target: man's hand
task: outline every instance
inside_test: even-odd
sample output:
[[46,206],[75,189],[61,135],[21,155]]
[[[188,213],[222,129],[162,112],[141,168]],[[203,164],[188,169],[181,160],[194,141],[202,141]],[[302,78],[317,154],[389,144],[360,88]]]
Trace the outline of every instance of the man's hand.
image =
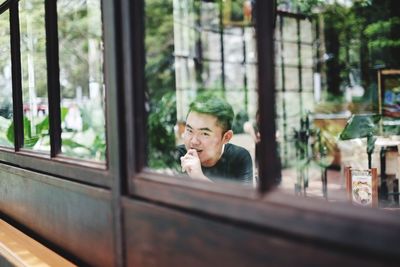
[[203,173],[201,167],[201,163],[196,150],[194,149],[189,149],[186,154],[186,155],[180,158],[181,162],[182,171],[186,171],[187,173],[191,178],[204,180],[211,181],[211,180],[206,177]]

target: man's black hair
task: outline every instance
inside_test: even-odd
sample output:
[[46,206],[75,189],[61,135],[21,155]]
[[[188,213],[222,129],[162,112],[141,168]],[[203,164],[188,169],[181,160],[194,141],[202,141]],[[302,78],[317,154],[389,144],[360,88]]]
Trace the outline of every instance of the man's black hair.
[[234,114],[232,107],[227,101],[221,98],[215,97],[201,97],[203,98],[198,98],[190,104],[188,114],[193,111],[198,113],[211,115],[217,118],[217,124],[223,128],[223,132],[225,132],[232,129],[232,125]]

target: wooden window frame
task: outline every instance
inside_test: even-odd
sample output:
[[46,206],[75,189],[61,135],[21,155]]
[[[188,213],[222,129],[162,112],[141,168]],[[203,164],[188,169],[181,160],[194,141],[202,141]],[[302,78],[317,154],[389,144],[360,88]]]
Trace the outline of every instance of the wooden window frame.
[[[272,67],[274,60],[273,36],[275,19],[274,17],[275,7],[274,1],[256,1],[256,16],[257,50],[263,49],[264,53],[258,53],[258,90],[260,102],[259,109],[261,118],[265,121],[274,122],[267,124],[261,124],[260,131],[263,137],[260,147],[261,154],[259,166],[260,180],[257,190],[236,185],[227,184],[221,187],[196,181],[189,181],[170,176],[157,174],[146,167],[146,130],[145,89],[146,85],[144,70],[145,63],[144,52],[144,1],[136,1],[127,4],[124,0],[125,5],[121,12],[123,18],[128,18],[122,24],[121,42],[124,46],[125,59],[132,61],[123,65],[124,81],[124,87],[126,114],[124,123],[126,127],[126,144],[129,149],[123,152],[127,161],[126,170],[128,180],[127,187],[130,195],[142,198],[187,208],[200,208],[197,206],[193,206],[173,195],[160,193],[164,191],[177,191],[185,196],[188,192],[195,197],[204,193],[213,195],[217,198],[222,195],[231,198],[243,198],[257,200],[266,192],[274,188],[276,178],[280,172],[276,151],[277,145],[275,139],[275,92],[265,88],[274,88],[274,72]],[[266,9],[272,11],[266,13]]]
[[[43,184],[50,180],[67,191],[84,190],[91,200],[93,195],[112,211],[112,229],[114,236],[114,260],[117,266],[123,266],[124,256],[129,253],[129,248],[124,246],[125,236],[123,230],[131,226],[123,224],[130,211],[134,213],[137,206],[146,203],[145,207],[161,207],[169,211],[178,211],[183,214],[227,225],[234,225],[239,232],[246,231],[256,233],[273,241],[276,236],[301,245],[331,249],[344,255],[353,255],[367,259],[381,259],[383,263],[399,258],[398,234],[400,230],[398,216],[375,210],[356,208],[349,205],[333,204],[281,194],[273,191],[275,180],[280,171],[277,162],[274,121],[275,121],[273,50],[273,1],[257,1],[257,32],[265,32],[257,38],[258,51],[263,50],[258,56],[258,82],[260,105],[260,115],[263,122],[260,130],[263,138],[261,142],[260,185],[257,190],[229,184],[219,187],[211,184],[194,181],[188,181],[175,177],[157,174],[145,167],[146,149],[145,75],[143,7],[145,1],[118,0],[114,1],[102,0],[103,14],[103,27],[105,51],[105,76],[107,99],[106,119],[107,123],[107,168],[99,169],[86,162],[81,163],[76,160],[64,158],[57,154],[52,158],[28,151],[0,149],[0,161],[23,168],[22,170],[12,169],[16,177],[22,176],[18,184],[23,184],[32,175],[28,170],[51,174],[52,177],[39,178]],[[41,229],[40,220],[52,219],[53,213],[45,209],[46,216],[29,225],[34,229]],[[110,188],[112,190],[99,190],[93,186],[82,188],[82,184],[87,184]],[[79,230],[86,231],[97,229],[83,224]],[[25,215],[26,209],[16,213],[21,218]],[[58,179],[59,177],[80,182],[74,183]],[[45,229],[44,234],[54,233],[49,229]],[[7,210],[12,216],[13,205]],[[25,207],[29,207],[29,203],[21,203]],[[47,4],[55,0],[45,0]],[[157,220],[153,217],[144,220]],[[132,234],[137,229],[130,229]],[[65,220],[66,225],[72,221]],[[82,210],[78,206],[75,211]],[[161,219],[166,215],[160,214]]]
[[[146,167],[146,133],[145,88],[144,68],[145,64],[144,41],[144,1],[135,1],[123,0],[121,7],[121,37],[119,41],[123,47],[125,61],[120,72],[123,73],[125,115],[124,119],[126,148],[122,152],[126,161],[125,170],[127,180],[122,186],[124,190],[122,201],[124,208],[128,207],[132,198],[219,221],[233,224],[275,235],[282,234],[289,238],[309,240],[318,240],[322,243],[357,251],[367,250],[373,255],[396,255],[396,251],[388,252],[387,247],[398,246],[392,234],[400,228],[395,216],[375,210],[360,209],[345,203],[332,205],[326,202],[286,195],[274,189],[275,179],[281,173],[276,152],[275,129],[274,123],[261,123],[261,154],[259,166],[260,182],[257,190],[231,184],[216,187],[212,184],[155,173]],[[273,27],[275,21],[273,13],[275,9],[273,1],[257,1],[256,14],[257,50],[264,53],[258,53],[258,87],[260,115],[263,122],[275,122],[274,58]],[[348,230],[356,225],[362,225],[361,230],[353,232],[352,238],[348,239]],[[365,240],[366,231],[374,237]],[[376,230],[378,225],[385,225],[386,229]],[[366,226],[362,223],[366,220],[372,222]],[[382,245],[377,244],[376,240],[382,240]],[[320,227],[309,227],[316,224]]]
[[117,94],[116,50],[114,41],[115,37],[114,5],[105,0],[101,0],[103,28],[104,54],[104,78],[106,89],[106,108],[105,112],[106,124],[106,142],[107,146],[105,163],[64,156],[61,152],[60,92],[59,75],[57,12],[56,1],[44,0],[46,37],[46,52],[48,79],[49,115],[49,121],[51,145],[50,154],[22,148],[23,140],[21,71],[18,0],[7,0],[0,7],[0,11],[9,10],[10,14],[10,33],[12,68],[12,75],[14,126],[15,137],[14,148],[0,147],[0,161],[16,166],[48,174],[55,175],[60,178],[78,181],[111,189],[113,182],[112,177],[118,176],[120,160],[118,151],[119,143],[119,124],[117,110],[110,107],[118,106]]

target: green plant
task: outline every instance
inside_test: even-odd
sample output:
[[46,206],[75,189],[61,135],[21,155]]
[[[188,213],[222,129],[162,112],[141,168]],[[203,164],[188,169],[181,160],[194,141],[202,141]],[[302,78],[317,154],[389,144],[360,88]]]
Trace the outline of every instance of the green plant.
[[170,91],[165,94],[161,98],[157,103],[153,103],[148,117],[148,167],[155,169],[176,168],[176,158],[175,154],[176,148],[175,133],[174,128],[176,124],[176,97],[175,92]]
[[400,27],[400,18],[395,17],[387,20],[378,21],[370,24],[365,28],[364,33],[371,41],[369,42],[370,48],[377,49],[389,47],[400,47],[400,39],[391,39],[392,32]]
[[249,119],[248,113],[244,110],[240,110],[236,115],[233,122],[232,129],[235,134],[243,133],[244,131],[243,126]]
[[3,146],[10,147],[8,146],[13,146],[14,140],[12,140],[10,141],[7,136],[7,131],[9,128],[12,121],[11,120],[11,119],[0,116],[0,145]]
[[[103,160],[105,159],[106,144],[105,142],[104,123],[102,131],[97,129],[93,121],[100,121],[93,116],[93,118],[89,120],[85,119],[82,131],[70,131],[64,128],[62,135],[62,146],[63,153],[69,156],[88,159]],[[35,131],[33,131],[31,122],[29,118],[25,116],[23,117],[24,135],[24,147],[34,149],[38,147],[42,148],[49,147],[50,143],[49,136],[49,116],[47,115],[34,125]],[[7,141],[12,144],[14,143],[14,123],[12,120],[5,132]],[[68,108],[61,108],[61,121],[64,122],[68,112]],[[81,108],[82,117],[88,117],[87,112],[89,111],[84,108]],[[2,125],[6,124],[4,121]]]
[[369,168],[371,168],[371,155],[373,152],[375,144],[377,137],[374,135],[380,134],[380,128],[378,123],[381,119],[381,115],[377,114],[360,114],[356,115],[353,115],[347,123],[344,129],[340,135],[340,140],[346,140],[358,138],[367,138],[367,144],[368,164]]
[[378,124],[382,116],[378,114],[356,114],[351,117],[347,123],[343,131],[341,132],[340,137],[341,140],[347,140],[357,138],[361,138],[366,137],[370,134],[375,135],[379,133],[379,129]]

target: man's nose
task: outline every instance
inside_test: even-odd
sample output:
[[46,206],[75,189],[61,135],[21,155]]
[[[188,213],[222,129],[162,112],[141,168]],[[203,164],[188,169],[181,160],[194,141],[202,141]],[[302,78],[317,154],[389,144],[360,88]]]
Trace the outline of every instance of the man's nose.
[[190,141],[192,145],[193,143],[195,145],[200,143],[200,141],[197,135],[193,135]]

